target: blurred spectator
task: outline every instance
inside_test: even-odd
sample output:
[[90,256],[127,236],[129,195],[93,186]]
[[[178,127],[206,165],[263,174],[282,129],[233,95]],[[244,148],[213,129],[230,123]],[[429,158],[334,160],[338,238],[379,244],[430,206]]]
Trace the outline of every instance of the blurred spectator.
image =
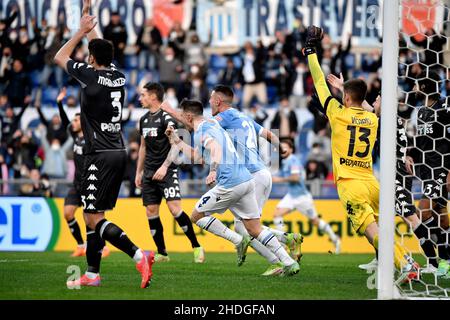
[[190,90],[189,91],[189,99],[194,99],[202,102],[205,107],[208,103],[209,97],[209,91],[207,86],[203,79],[199,77],[194,77],[189,83]]
[[39,115],[41,122],[46,128],[46,138],[48,142],[50,142],[55,139],[57,139],[60,145],[64,144],[68,138],[67,127],[62,126],[61,118],[56,114],[53,115],[50,121],[47,120],[42,112],[41,108],[38,106],[35,107]]
[[[379,68],[381,68],[382,63],[381,58],[381,53],[379,49],[375,49],[369,54],[364,55],[362,61],[361,66],[361,70],[368,73],[373,73],[377,72]],[[343,77],[345,78],[343,79],[349,79],[347,78]]]
[[12,54],[14,59],[16,59],[20,60],[24,64],[24,68],[27,69],[28,61],[29,61],[31,45],[36,41],[36,38],[31,40],[29,38],[27,29],[26,25],[19,28],[18,38],[15,41],[11,43]]
[[13,63],[12,52],[10,48],[11,47],[3,47],[3,52],[0,58],[0,92],[3,92],[9,80],[9,72],[12,68]]
[[135,181],[136,170],[139,153],[139,143],[135,141],[131,141],[129,144],[129,150],[128,154],[126,171],[125,175],[124,180],[129,182],[129,197],[140,197],[141,193],[140,189],[136,188]]
[[239,80],[240,74],[239,76],[239,71],[236,67],[233,61],[233,58],[229,57],[228,56],[225,69],[221,70],[219,74],[219,83],[225,85],[229,86],[234,87],[237,89],[240,88]]
[[267,112],[264,109],[264,107],[256,103],[255,105],[254,103],[250,109],[250,114],[249,114],[255,122],[262,126],[264,126],[264,123],[268,116]]
[[155,68],[156,64],[156,58],[159,52],[160,48],[163,43],[161,33],[157,26],[154,23],[153,19],[147,19],[144,26],[141,30],[138,36],[136,43],[138,49],[136,54],[139,55],[139,68],[144,69],[151,70]]
[[199,66],[203,73],[206,66],[207,62],[207,57],[205,51],[205,44],[201,43],[199,37],[197,33],[192,33],[188,41],[186,41],[183,47],[184,49],[184,61],[188,69],[192,66],[195,65]]
[[31,101],[31,83],[29,75],[24,69],[22,61],[15,59],[13,62],[12,70],[6,70],[6,76],[8,79],[6,86],[5,91],[8,97],[9,102],[12,107],[22,107],[28,105]]
[[[6,182],[9,178],[8,165],[6,158],[7,154],[5,149],[1,147],[0,148],[0,180],[5,180]],[[9,193],[8,183],[0,183],[0,195],[7,194]]]
[[279,30],[275,32],[275,41],[270,44],[268,50],[273,50],[276,56],[281,59],[282,55],[289,56],[290,56],[290,50],[289,46],[286,41],[286,37],[283,31]]
[[331,150],[327,150],[325,149],[326,147],[323,143],[319,142],[313,142],[312,147],[307,159],[308,161],[312,160],[316,161],[320,164],[323,164],[326,168],[330,167],[331,161]]
[[8,139],[7,144],[7,152],[10,159],[9,165],[13,170],[13,177],[18,178],[25,177],[29,168],[35,167],[40,164],[36,159],[38,148],[38,144],[31,132],[31,130],[27,130],[25,133],[21,130],[15,130],[12,136]]
[[323,180],[324,178],[325,180],[328,175],[328,170],[326,166],[321,162],[319,162],[315,160],[309,160],[306,164],[306,180],[310,180],[319,179]]
[[63,37],[63,32],[64,32],[62,27],[51,27],[48,32],[45,43],[44,50],[44,62],[45,64],[41,74],[40,85],[44,88],[48,85],[50,77],[53,74],[55,78],[56,85],[60,88],[63,86],[63,78],[64,76],[63,69],[57,67],[53,60],[56,54],[63,45],[64,44]]
[[44,148],[45,156],[42,168],[42,173],[46,174],[51,178],[62,179],[66,178],[68,172],[67,161],[67,153],[73,145],[73,141],[72,136],[68,138],[62,146],[61,143],[57,138],[53,137],[50,142],[46,139],[47,131],[45,126],[41,125],[39,129],[43,150]]
[[295,109],[301,107],[306,107],[307,97],[310,93],[308,89],[308,81],[311,82],[311,77],[307,66],[304,61],[299,60],[298,58],[294,57],[293,60],[293,73],[292,75],[290,92],[291,92],[290,98],[290,102],[291,106]]
[[169,88],[174,88],[177,94],[178,100],[182,100],[180,85],[182,81],[181,74],[183,71],[183,69],[181,61],[175,57],[174,49],[170,47],[166,47],[163,54],[159,56],[158,63],[160,79],[160,82],[164,87],[166,91]]
[[288,58],[293,58],[299,54],[297,53],[302,51],[301,50],[305,47],[306,35],[306,28],[301,18],[296,18],[294,21],[294,28],[292,32],[287,36],[287,42],[288,42],[290,46]]
[[256,50],[250,42],[245,42],[244,49],[242,60],[243,60],[241,74],[243,85],[243,105],[244,109],[248,109],[253,98],[256,96],[259,102],[266,105],[268,101],[266,85],[264,81],[264,66],[263,62],[265,61],[264,52],[264,48],[260,46]]
[[124,53],[127,42],[128,36],[127,30],[125,26],[121,21],[120,13],[116,12],[112,12],[110,22],[106,27],[103,32],[104,39],[108,40],[112,42],[114,47],[114,59],[117,63],[119,67],[124,67]]
[[424,49],[424,56],[422,62],[428,66],[438,63],[442,65],[439,67],[444,67],[443,52],[443,48],[446,44],[447,40],[445,36],[438,34],[433,28],[428,28],[425,32],[425,36],[423,40],[417,40],[414,36],[410,37],[411,42],[416,45]]
[[10,46],[9,31],[9,29],[11,25],[18,16],[19,13],[17,5],[13,5],[15,6],[11,9],[11,14],[8,18],[2,19],[0,21],[0,49],[3,50],[5,46]]
[[7,105],[4,111],[0,118],[1,122],[1,142],[3,143],[9,140],[10,137],[18,130],[20,126],[20,122],[21,118],[27,107],[25,104],[17,115],[14,114],[14,109]]
[[330,68],[331,73],[336,74],[342,73],[345,79],[349,79],[349,76],[347,62],[347,56],[349,55],[352,45],[352,37],[351,32],[348,36],[347,45],[344,50],[343,48],[342,41],[338,44],[333,45],[331,50],[332,58]]
[[169,33],[168,40],[168,45],[174,49],[174,54],[175,52],[176,57],[182,61],[184,58],[184,51],[182,50],[186,37],[186,33],[183,29],[180,22],[175,22],[172,28]]
[[290,108],[289,101],[287,97],[283,97],[279,103],[279,109],[276,113],[271,123],[271,130],[279,130],[279,136],[285,138],[285,137],[294,138],[297,132],[298,123],[297,118],[294,111]]
[[290,92],[289,83],[291,76],[290,67],[290,63],[285,54],[278,55],[274,49],[275,48],[269,48],[267,54],[266,66],[265,81],[267,85],[271,86],[275,86],[277,89],[277,96],[288,96]]
[[29,184],[24,184],[21,186],[20,195],[24,196],[47,197],[52,197],[52,193],[48,177],[44,173],[41,177],[39,170],[35,168],[32,168],[29,174],[29,178],[33,181]]

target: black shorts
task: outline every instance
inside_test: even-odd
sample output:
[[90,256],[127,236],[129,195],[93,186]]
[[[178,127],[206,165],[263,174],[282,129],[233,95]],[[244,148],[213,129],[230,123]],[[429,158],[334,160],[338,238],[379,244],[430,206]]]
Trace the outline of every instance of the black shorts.
[[65,198],[64,202],[64,206],[74,206],[78,207],[82,206],[81,195],[79,189],[74,186],[72,186],[69,190],[67,195]]
[[405,164],[401,161],[397,161],[396,172],[396,179],[395,183],[396,191],[395,195],[396,197],[396,201],[395,206],[396,212],[399,216],[406,217],[416,214],[416,208],[414,204],[414,200],[412,194],[412,188],[413,178],[406,170]]
[[156,181],[152,180],[153,172],[146,173],[143,178],[142,185],[142,197],[144,206],[152,205],[161,203],[163,197],[168,201],[179,200],[181,199],[177,169],[168,169],[165,179],[162,181]]
[[118,197],[126,166],[127,159],[127,155],[125,151],[114,151],[112,152],[100,152],[93,154],[86,154],[85,159],[82,181],[81,196],[84,212],[89,213],[94,213],[112,210],[115,206]]
[[447,179],[448,171],[445,167],[432,168],[424,166],[421,166],[420,171],[420,180],[421,178],[423,196],[422,199],[429,199],[440,208],[447,208],[448,195],[447,184]]

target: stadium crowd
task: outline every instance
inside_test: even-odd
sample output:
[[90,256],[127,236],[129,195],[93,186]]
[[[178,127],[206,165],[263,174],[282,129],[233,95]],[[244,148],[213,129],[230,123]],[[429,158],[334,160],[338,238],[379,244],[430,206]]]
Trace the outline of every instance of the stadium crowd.
[[[185,30],[177,23],[165,38],[151,19],[147,20],[134,44],[128,44],[127,30],[118,13],[112,13],[110,23],[103,31],[104,38],[112,41],[115,51],[115,63],[127,76],[128,101],[122,124],[129,151],[129,167],[125,180],[130,182],[129,195],[139,196],[139,191],[133,186],[140,140],[135,114],[139,114],[138,88],[149,81],[158,81],[165,87],[167,100],[175,107],[182,98],[198,99],[207,105],[211,88],[218,83],[232,86],[236,93],[235,106],[249,114],[259,123],[295,140],[296,151],[305,166],[308,180],[332,180],[330,137],[330,128],[327,120],[314,106],[318,101],[315,96],[312,78],[301,52],[306,36],[306,28],[301,20],[296,20],[291,30],[277,31],[273,40],[269,45],[247,42],[234,53],[220,54],[210,52],[209,43],[202,43],[194,30]],[[56,106],[56,98],[64,86],[68,89],[63,106],[70,118],[79,110],[78,84],[53,63],[53,58],[58,50],[70,37],[70,30],[62,22],[58,27],[48,26],[47,21],[33,21],[31,28],[24,26],[10,28],[17,16],[17,12],[0,22],[0,181],[0,194],[16,193],[38,195],[51,195],[50,182],[54,179],[71,179],[73,168],[72,142],[63,125]],[[401,88],[399,114],[407,120],[415,116],[415,108],[420,102],[412,92],[417,77],[429,66],[438,70],[442,78],[442,92],[447,96],[450,92],[450,71],[443,55],[447,40],[439,31],[429,29],[422,41],[400,34],[399,75]],[[372,105],[381,90],[381,46],[370,51],[353,49],[351,35],[344,36],[342,42],[335,42],[326,34],[318,51],[321,66],[326,74],[343,75],[344,79],[362,76],[368,83],[367,102]],[[183,165],[184,177],[195,179],[204,178],[208,171],[197,165]],[[86,61],[87,44],[80,44],[73,53],[73,60]],[[30,179],[33,183],[24,185],[18,190],[11,190],[5,180]],[[23,115],[29,109],[36,109],[36,119],[23,123]],[[339,98],[340,93],[332,88],[332,93]]]

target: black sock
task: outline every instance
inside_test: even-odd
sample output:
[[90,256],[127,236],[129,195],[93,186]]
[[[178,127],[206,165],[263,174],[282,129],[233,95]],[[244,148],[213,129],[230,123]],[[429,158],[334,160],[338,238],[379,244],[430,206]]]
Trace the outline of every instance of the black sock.
[[78,245],[83,245],[84,243],[79,225],[76,219],[74,217],[72,220],[68,221],[67,222],[68,225],[71,233]]
[[438,254],[441,259],[450,260],[450,256],[448,250],[447,238],[447,234],[446,231],[441,228],[438,228],[437,231],[437,240]]
[[105,241],[93,230],[86,226],[87,242],[86,255],[88,267],[87,271],[94,273],[99,273],[100,269],[100,265],[102,253],[102,250],[105,245]]
[[139,248],[132,243],[123,230],[113,223],[103,218],[96,226],[96,233],[103,239],[108,241],[117,248],[124,252],[132,258],[133,258],[136,252]]
[[154,241],[157,247],[158,253],[167,256],[167,252],[166,250],[163,232],[163,226],[162,224],[159,216],[157,216],[157,217],[149,219],[148,219],[150,230],[151,233]]
[[436,251],[434,247],[433,243],[430,239],[429,229],[423,224],[420,224],[414,231],[415,234],[419,241],[421,247],[423,251],[427,257],[429,261],[429,263],[435,267],[439,266],[438,265],[436,254]]
[[183,211],[182,211],[180,215],[177,217],[175,219],[185,234],[189,239],[193,248],[197,247],[201,247],[194,232],[193,226],[191,221],[187,214]]
[[432,239],[436,245],[436,246],[438,250],[438,254],[439,258],[443,259],[448,260],[450,259],[450,256],[446,246],[447,242],[446,232],[440,227],[438,225],[438,220],[433,217],[424,222],[424,223],[430,230],[430,234]]

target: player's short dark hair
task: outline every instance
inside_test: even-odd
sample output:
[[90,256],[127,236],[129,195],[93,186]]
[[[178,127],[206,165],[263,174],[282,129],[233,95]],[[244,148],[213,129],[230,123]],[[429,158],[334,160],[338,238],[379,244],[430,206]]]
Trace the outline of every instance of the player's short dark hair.
[[367,91],[367,85],[364,80],[358,79],[353,79],[346,81],[344,84],[344,93],[350,95],[351,99],[356,103],[362,104],[365,99]]
[[165,94],[164,88],[161,84],[154,82],[147,82],[149,83],[145,84],[143,88],[147,90],[149,93],[153,93],[156,94],[158,101],[162,102],[164,98],[164,92]]
[[295,144],[293,139],[289,137],[281,137],[280,140],[280,144],[282,143],[286,143],[293,151],[294,154],[295,152]]
[[81,114],[82,113],[79,112],[75,113],[74,117],[75,116],[76,117],[77,116],[81,116]]
[[218,84],[220,85],[216,85],[213,90],[214,92],[218,92],[224,95],[230,99],[232,101],[234,97],[234,93],[231,87],[226,85],[222,85]]
[[197,116],[203,115],[203,104],[199,101],[197,100],[183,99],[180,104],[180,108],[185,112],[189,112],[194,114],[195,115],[199,115]]
[[439,90],[439,82],[441,78],[438,73],[432,70],[427,71],[425,70],[419,75],[419,78],[417,82],[418,84],[419,90],[423,93],[434,99],[439,99],[440,95]]
[[111,42],[107,40],[97,38],[90,41],[88,46],[89,52],[95,59],[98,65],[103,66],[109,67],[112,62],[114,54],[114,48]]

